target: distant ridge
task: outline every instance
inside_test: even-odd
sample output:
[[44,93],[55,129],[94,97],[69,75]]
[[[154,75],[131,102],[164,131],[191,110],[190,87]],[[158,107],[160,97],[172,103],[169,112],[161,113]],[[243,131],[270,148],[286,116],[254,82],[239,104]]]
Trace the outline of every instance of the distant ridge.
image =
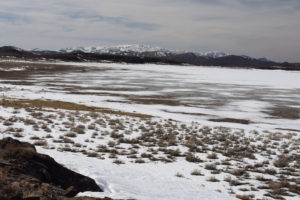
[[207,66],[236,67],[266,69],[299,70],[300,72],[300,65],[296,63],[286,63],[288,62],[280,63],[271,61],[265,58],[256,59],[243,55],[232,55],[221,52],[215,52],[197,53],[193,52],[169,50],[158,47],[153,47],[145,45],[119,45],[121,46],[105,47],[82,47],[62,49],[57,51],[38,49],[25,50],[11,46],[0,47],[0,58],[5,59],[46,60],[54,60],[78,62],[119,62],[143,64],[147,63],[162,64],[190,65]]
[[215,58],[227,56],[230,55],[223,52],[216,51],[204,52],[192,52],[176,50],[170,50],[163,48],[159,47],[155,47],[148,45],[116,45],[118,46],[113,46],[105,47],[107,46],[87,47],[79,47],[67,48],[59,50],[58,52],[63,53],[79,52],[90,53],[104,54],[123,55],[147,56],[163,57],[173,55],[183,54],[188,53],[192,53],[198,56],[201,56],[211,58]]

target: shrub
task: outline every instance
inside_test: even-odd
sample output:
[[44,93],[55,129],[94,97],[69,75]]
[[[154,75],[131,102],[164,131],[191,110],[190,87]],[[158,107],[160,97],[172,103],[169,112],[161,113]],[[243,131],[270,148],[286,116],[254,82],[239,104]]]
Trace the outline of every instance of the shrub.
[[205,164],[205,169],[210,170],[216,170],[217,168],[215,164],[213,164],[207,163],[209,164]]
[[54,138],[49,134],[48,135],[47,133],[46,138]]
[[109,141],[108,144],[109,147],[114,147],[115,146],[115,142],[113,141]]
[[137,159],[136,158],[135,163],[140,163],[138,164],[145,163],[145,160],[141,159]]
[[97,157],[98,155],[98,153],[94,152],[88,152],[87,155],[89,157]]
[[175,176],[180,178],[184,178],[184,175],[178,172],[175,174]]
[[228,182],[230,185],[231,186],[237,186],[245,184],[236,179],[232,179],[229,175],[228,177],[225,177],[224,181]]
[[179,149],[177,148],[176,150],[170,149],[167,150],[166,153],[176,157],[180,157],[181,155],[181,153]]
[[3,124],[3,125],[8,126],[14,125],[13,124],[13,122],[7,121],[6,120]]
[[95,137],[99,135],[97,134],[99,133],[95,132],[92,134],[92,138],[97,138]]
[[185,158],[187,160],[185,161],[196,163],[203,162],[200,158],[196,156],[191,153],[188,153]]
[[43,140],[39,140],[35,142],[34,141],[34,145],[39,146],[47,146],[47,144],[48,146],[47,141]]
[[263,171],[267,174],[273,175],[277,174],[277,173],[276,169],[272,168],[268,168]]
[[208,154],[207,157],[209,159],[218,159],[218,157],[216,153],[210,153],[212,154]]
[[63,137],[62,141],[63,143],[74,144],[75,143],[72,139],[64,137]]
[[83,125],[79,125],[72,129],[73,131],[79,134],[85,134],[85,126]]
[[14,133],[13,136],[19,138],[24,137],[21,133]]
[[289,161],[288,157],[284,155],[282,155],[278,156],[278,158],[275,162],[274,160],[274,164],[273,162],[274,166],[281,168],[286,167],[288,166],[290,161]]
[[33,136],[29,138],[32,140],[40,140],[40,137],[36,136]]
[[80,143],[76,143],[75,142],[74,147],[80,148],[82,145]]
[[230,161],[226,160],[222,160],[221,163],[223,165],[227,165],[227,166],[231,165]]
[[109,156],[109,158],[117,158],[117,157],[116,153],[112,153],[112,151]]
[[96,128],[95,124],[90,124],[89,126],[88,124],[88,129],[93,130]]
[[254,199],[250,196],[246,195],[238,195],[237,193],[236,198],[238,198],[242,200],[251,200]]
[[153,156],[151,154],[143,153],[141,155],[142,158],[151,158]]
[[270,181],[269,183],[269,187],[271,190],[271,194],[275,196],[282,195],[287,195],[286,190],[285,190],[283,185],[279,182]]
[[238,176],[241,176],[245,174],[246,172],[246,170],[244,169],[235,169],[230,172],[232,175]]
[[205,176],[200,172],[202,171],[196,169],[192,171],[191,174],[191,175],[198,176]]
[[220,180],[213,176],[212,176],[208,178],[207,181],[212,182],[220,182]]
[[221,172],[222,171],[218,169],[217,170],[213,170],[212,169],[211,174],[220,174]]
[[72,137],[73,138],[77,137],[77,134],[73,132],[69,132],[64,135],[64,136],[68,137]]
[[269,179],[268,179],[263,176],[256,176],[256,180],[258,180],[264,182],[271,180]]
[[25,125],[33,125],[37,123],[33,120],[31,119],[25,119],[24,122]]
[[138,157],[136,155],[132,154],[133,155],[128,155],[127,158],[136,159]]
[[112,162],[115,164],[119,164],[117,165],[124,164],[125,164],[125,162],[119,159],[117,159]]

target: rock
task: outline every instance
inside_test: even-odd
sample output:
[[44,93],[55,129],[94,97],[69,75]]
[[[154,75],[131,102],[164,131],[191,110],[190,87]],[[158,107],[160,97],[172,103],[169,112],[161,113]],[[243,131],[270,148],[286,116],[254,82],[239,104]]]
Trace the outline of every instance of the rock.
[[9,138],[6,138],[0,141],[0,199],[5,199],[9,200],[18,199],[34,200],[37,199],[46,200],[63,199],[63,197],[73,197],[80,192],[90,191],[97,192],[102,192],[101,188],[96,184],[94,180],[90,178],[77,173],[70,170],[57,163],[54,159],[49,156],[37,153],[34,145]]
[[21,200],[39,200],[42,198],[39,196],[29,196],[27,197],[23,197],[23,199]]
[[74,197],[78,192],[76,188],[72,186],[70,186],[70,187],[66,189],[63,193],[64,196],[69,197]]

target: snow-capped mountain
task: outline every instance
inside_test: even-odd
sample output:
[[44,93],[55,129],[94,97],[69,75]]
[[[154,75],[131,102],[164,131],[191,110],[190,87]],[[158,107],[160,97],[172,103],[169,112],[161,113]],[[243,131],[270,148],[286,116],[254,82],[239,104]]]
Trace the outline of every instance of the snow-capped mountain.
[[138,53],[149,52],[158,51],[167,52],[168,50],[159,47],[155,47],[147,45],[118,45],[116,46],[112,46],[108,47],[104,46],[90,47],[75,47],[71,48],[61,49],[60,52],[66,52],[81,51],[87,53],[112,53],[131,52],[140,52]]
[[67,48],[59,50],[59,52],[63,53],[78,52],[90,53],[105,54],[122,55],[141,56],[146,56],[163,57],[173,55],[183,54],[188,53],[192,53],[198,56],[206,57],[211,58],[218,58],[226,56],[228,56],[229,55],[223,52],[214,51],[201,53],[195,52],[182,51],[174,50],[170,50],[163,48],[159,47],[155,47],[148,45],[117,45],[119,46],[114,46],[106,47],[102,46],[92,47],[79,47]]
[[28,51],[32,52],[32,53],[41,55],[54,54],[58,52],[56,51],[43,49],[37,48],[33,48],[35,49],[29,49]]
[[239,55],[227,54],[223,52],[214,51],[201,53],[185,51],[170,50],[158,47],[155,47],[147,45],[118,45],[120,46],[102,47],[84,47],[68,48],[57,51],[38,49],[25,50],[11,46],[0,47],[0,57],[10,57],[34,59],[46,59],[79,62],[83,61],[104,62],[102,61],[133,63],[162,63],[179,65],[183,64],[203,66],[223,66],[246,67],[252,67],[268,69],[273,68],[277,69],[281,67],[285,70],[288,66],[292,70],[297,68],[298,71],[298,64],[288,63],[279,63],[271,61],[265,58],[260,58],[258,59],[244,55]]
[[116,46],[112,46],[108,47],[103,46],[91,47],[77,47],[62,49],[58,51],[62,53],[79,52],[89,53],[104,54],[120,55],[141,56],[151,56],[160,57],[167,56],[173,54],[181,53],[183,52],[169,50],[159,47],[155,47],[148,45],[120,45]]
[[264,57],[263,58],[259,58],[257,59],[263,62],[272,62],[272,61]]
[[208,51],[210,52],[198,53],[199,54],[195,53],[199,56],[202,56],[212,58],[219,58],[224,57],[229,55],[231,55],[223,52],[217,51]]

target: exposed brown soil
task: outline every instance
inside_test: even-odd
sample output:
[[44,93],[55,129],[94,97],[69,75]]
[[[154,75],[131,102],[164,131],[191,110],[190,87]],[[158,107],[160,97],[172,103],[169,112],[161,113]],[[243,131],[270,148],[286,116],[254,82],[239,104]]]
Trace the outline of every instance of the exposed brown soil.
[[[108,87],[110,86],[102,87],[89,87],[75,86],[71,86],[73,87],[68,86],[71,92],[71,90],[77,91],[86,90],[96,90],[113,91],[144,91],[144,88],[134,88],[118,87]],[[51,86],[55,87],[58,85],[54,84],[47,84],[47,86]]]
[[296,129],[289,129],[279,128],[275,128],[278,130],[291,131],[296,132],[300,132],[300,130]]
[[165,112],[177,114],[191,115],[198,116],[215,116],[213,115],[202,113],[196,113],[182,112],[175,112],[167,110],[162,110]]
[[[107,96],[112,96],[121,97],[128,98],[131,96],[127,94],[124,94],[113,93],[103,92],[84,92],[74,91],[70,91],[72,92],[67,92],[67,94],[71,94],[86,95],[92,95]],[[65,89],[62,89],[64,92],[66,88],[63,88]],[[56,89],[58,88],[54,88],[52,89]],[[67,90],[69,89],[71,88],[67,88]]]
[[2,87],[0,87],[0,92],[3,92],[11,90],[10,88]]
[[[102,69],[94,67],[90,67],[78,66],[67,65],[43,63],[15,62],[0,62],[0,79],[9,80],[13,79],[26,81],[25,80],[30,78],[31,75],[36,74],[52,74],[66,72],[80,72],[80,73],[84,72],[88,70],[91,71],[95,70],[99,71],[106,70],[108,69]],[[14,68],[18,68],[22,70],[16,71],[14,70],[10,71],[6,71]]]
[[218,122],[223,122],[234,123],[245,124],[249,124],[252,122],[249,120],[242,119],[226,118],[222,118],[218,119],[209,119],[209,121]]
[[147,104],[159,104],[163,105],[174,106],[183,105],[183,104],[179,102],[181,101],[166,99],[162,99],[146,98],[130,98],[129,100],[136,103]]
[[268,111],[265,111],[265,113],[271,116],[272,116],[272,118],[292,119],[300,119],[300,109],[298,108],[289,107],[283,106],[279,106],[270,108],[269,109]]
[[[25,81],[19,80],[21,81],[3,81],[0,83],[5,84],[18,85],[27,86],[31,86],[36,84],[33,82]],[[13,77],[11,76],[10,76],[11,78]]]
[[76,111],[83,111],[98,112],[108,114],[113,114],[118,115],[135,117],[144,118],[149,118],[152,116],[143,114],[126,112],[116,110],[108,109],[110,108],[92,107],[86,106],[84,105],[67,102],[60,101],[44,100],[22,100],[18,99],[12,100],[7,100],[3,99],[0,101],[0,105],[7,107],[21,108],[34,107],[42,109],[43,108],[47,108],[60,109]]
[[[115,93],[99,92],[86,92],[72,91],[68,93],[70,94],[89,95],[97,95],[106,96],[104,95],[113,96],[122,97],[126,98],[130,102],[141,104],[150,104],[148,105],[158,104],[172,106],[178,106],[180,105],[185,106],[189,106],[177,100],[173,100],[171,99],[175,97],[163,96],[154,96],[156,95],[150,96],[142,96],[138,95],[120,94]],[[111,91],[123,91],[119,89],[117,90],[115,89]],[[104,89],[107,90],[111,90],[109,89]]]
[[[35,70],[54,71],[60,71],[79,70],[84,70],[88,68],[83,66],[66,65],[51,63],[45,63],[39,62],[41,63],[25,62],[0,62],[0,68],[4,69],[19,68],[24,68],[24,70],[32,71]],[[91,68],[95,70],[97,68]],[[91,69],[89,66],[88,69]],[[99,69],[98,67],[97,69]]]

